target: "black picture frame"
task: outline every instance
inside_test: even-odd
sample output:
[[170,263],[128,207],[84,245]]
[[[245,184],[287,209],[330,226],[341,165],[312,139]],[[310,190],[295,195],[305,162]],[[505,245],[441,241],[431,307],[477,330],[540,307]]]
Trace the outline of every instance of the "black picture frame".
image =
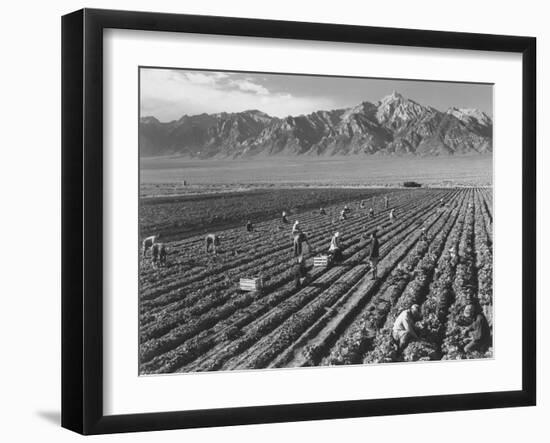
[[[536,38],[526,37],[431,31],[221,17],[84,9],[63,16],[62,21],[62,426],[82,434],[95,434],[294,421],[525,406],[536,404],[536,105]],[[435,48],[445,48],[518,53],[522,55],[523,77],[522,115],[523,201],[522,314],[522,389],[515,391],[412,397],[217,409],[106,416],[103,412],[103,341],[102,336],[103,316],[103,225],[103,150],[102,146],[103,128],[103,30],[107,28],[308,40]]]

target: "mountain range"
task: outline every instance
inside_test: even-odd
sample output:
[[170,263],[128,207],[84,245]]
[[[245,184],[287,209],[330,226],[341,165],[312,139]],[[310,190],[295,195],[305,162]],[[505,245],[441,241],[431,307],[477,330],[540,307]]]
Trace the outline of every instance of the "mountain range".
[[233,113],[200,114],[191,116],[185,115],[178,120],[164,123],[152,116],[142,117],[139,123],[140,155],[144,157],[171,155],[181,155],[199,158],[230,158],[280,155],[291,156],[296,155],[319,156],[366,154],[435,156],[479,154],[491,153],[493,124],[491,118],[480,110],[452,108],[442,112],[432,107],[422,105],[395,92],[374,103],[363,102],[354,107],[329,111],[317,111],[310,114],[280,118],[270,116],[258,110],[251,110]]

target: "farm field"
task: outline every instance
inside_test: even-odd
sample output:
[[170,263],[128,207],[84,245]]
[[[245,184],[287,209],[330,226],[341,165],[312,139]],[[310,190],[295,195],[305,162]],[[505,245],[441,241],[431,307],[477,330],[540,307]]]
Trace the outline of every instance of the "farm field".
[[[141,237],[160,232],[168,249],[167,266],[155,269],[146,257],[141,263],[139,296],[140,374],[294,367],[492,357],[492,348],[466,354],[463,349],[468,335],[461,319],[465,305],[473,303],[481,308],[492,330],[493,299],[492,288],[492,188],[467,188],[397,189],[387,188],[275,189],[212,195],[206,199],[189,196],[153,198],[140,201],[140,225]],[[416,325],[420,338],[398,352],[392,344],[391,328],[398,314],[413,304],[420,304],[423,317]],[[306,286],[297,289],[294,283],[291,226],[298,219],[313,248],[306,261],[311,276]],[[334,231],[341,232],[344,260],[328,267],[313,267],[313,253],[327,252]],[[370,279],[368,256],[372,230],[377,230],[381,245],[377,279]],[[238,285],[240,277],[264,277],[265,286],[261,292],[241,292]],[[204,248],[205,229],[220,235],[222,240],[218,254],[205,254]],[[339,222],[338,215],[346,204],[352,209],[349,218]],[[254,224],[254,232],[246,232],[242,222],[250,217]],[[290,224],[282,224],[280,214],[284,208],[289,214]],[[384,209],[384,196],[390,197],[390,208]],[[319,214],[319,205],[326,207],[327,215]],[[367,213],[371,204],[376,209],[373,217]],[[396,212],[393,222],[388,217],[391,208]],[[421,228],[426,228],[427,239],[421,239]],[[367,205],[363,210],[359,205],[363,199]]]
[[390,195],[389,190],[379,189],[351,188],[283,188],[267,189],[263,188],[244,191],[222,192],[205,192],[194,195],[168,196],[155,198],[144,198],[140,200],[140,229],[143,236],[153,232],[176,238],[191,232],[204,232],[211,230],[223,229],[236,224],[242,226],[248,218],[255,222],[272,220],[281,215],[283,211],[296,213],[316,209],[338,203],[344,203],[356,199],[367,199],[380,194]]

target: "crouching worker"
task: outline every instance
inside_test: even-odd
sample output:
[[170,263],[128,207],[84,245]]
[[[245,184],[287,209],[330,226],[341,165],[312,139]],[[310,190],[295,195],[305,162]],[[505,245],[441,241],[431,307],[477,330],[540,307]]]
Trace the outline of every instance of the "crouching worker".
[[297,257],[294,267],[295,288],[298,289],[305,285],[309,276],[305,261],[302,255]]
[[421,319],[420,305],[414,304],[409,308],[401,312],[395,321],[392,330],[392,337],[400,353],[411,341],[419,339],[414,326],[415,322]]
[[321,207],[319,212],[321,216],[322,215],[326,215],[326,211],[324,207]]
[[212,252],[216,255],[218,251],[218,247],[220,246],[220,239],[218,235],[210,233],[205,238],[205,249],[206,253]]
[[329,249],[329,254],[331,258],[331,261],[339,262],[343,260],[343,257],[341,248],[340,237],[340,233],[336,232],[333,236],[331,240],[331,243]]
[[287,215],[286,211],[283,211],[282,214],[282,220],[281,218],[282,223],[287,224],[289,223],[287,216]]
[[252,232],[253,230],[253,226],[250,220],[248,220],[246,224],[246,228],[247,232]]
[[463,351],[467,353],[475,351],[483,351],[490,345],[490,329],[487,320],[479,308],[473,304],[468,304],[464,310],[464,323],[468,324],[467,330],[469,333],[469,338],[470,340],[465,346]]

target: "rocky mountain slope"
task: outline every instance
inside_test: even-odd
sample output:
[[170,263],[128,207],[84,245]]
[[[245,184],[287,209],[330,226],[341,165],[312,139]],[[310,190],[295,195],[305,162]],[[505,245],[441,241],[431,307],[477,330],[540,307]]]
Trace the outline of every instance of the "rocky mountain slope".
[[163,123],[150,116],[141,118],[139,129],[140,152],[143,157],[179,154],[202,158],[231,158],[245,156],[302,155],[316,156],[360,154],[410,154],[422,156],[465,154],[484,154],[492,152],[492,119],[477,109],[458,109],[453,107],[444,112],[422,105],[394,92],[375,103],[364,102],[352,108],[327,111],[319,111],[306,115],[275,118],[257,110],[234,113],[205,114],[190,116],[186,115],[175,121]]

